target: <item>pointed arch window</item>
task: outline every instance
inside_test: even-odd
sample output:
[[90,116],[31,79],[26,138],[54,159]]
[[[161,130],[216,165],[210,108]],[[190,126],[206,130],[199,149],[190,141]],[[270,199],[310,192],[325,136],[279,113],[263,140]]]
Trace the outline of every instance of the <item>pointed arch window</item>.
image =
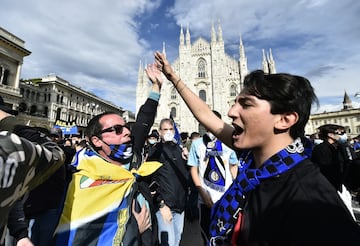
[[177,108],[173,107],[171,109],[171,115],[174,119],[175,118],[177,117],[176,112],[177,114],[176,109]]
[[206,91],[204,90],[200,90],[199,92],[199,96],[205,103],[206,101]]
[[230,96],[232,97],[236,97],[238,93],[237,94],[237,89],[235,84],[232,84],[230,87]]
[[201,78],[205,78],[206,76],[206,63],[204,59],[200,59],[198,63],[198,77]]
[[171,93],[171,99],[173,100],[177,99],[177,92],[175,88],[172,88]]

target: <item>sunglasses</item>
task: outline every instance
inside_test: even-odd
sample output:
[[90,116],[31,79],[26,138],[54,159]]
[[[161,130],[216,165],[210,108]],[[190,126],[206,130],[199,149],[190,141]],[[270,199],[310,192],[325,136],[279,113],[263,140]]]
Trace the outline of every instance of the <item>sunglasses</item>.
[[108,128],[106,128],[100,131],[99,135],[107,132],[111,132],[116,131],[114,132],[118,135],[122,134],[124,128],[129,128],[125,125],[115,125],[113,126],[112,126]]

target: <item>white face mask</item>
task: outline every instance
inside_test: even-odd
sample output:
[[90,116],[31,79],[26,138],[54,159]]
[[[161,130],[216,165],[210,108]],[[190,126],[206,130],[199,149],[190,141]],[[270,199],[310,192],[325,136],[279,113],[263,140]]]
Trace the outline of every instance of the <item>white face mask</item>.
[[341,134],[339,138],[337,141],[341,144],[343,144],[347,142],[347,135],[345,132],[342,136]]
[[163,137],[163,139],[166,143],[167,142],[173,141],[174,137],[174,133],[171,131],[166,131],[166,132]]
[[150,145],[154,145],[156,142],[157,141],[153,139],[149,139],[148,141]]
[[323,140],[321,139],[314,139],[314,145],[317,145],[323,143]]
[[212,141],[216,139],[216,136],[211,133],[212,132],[208,132],[206,133],[210,140]]

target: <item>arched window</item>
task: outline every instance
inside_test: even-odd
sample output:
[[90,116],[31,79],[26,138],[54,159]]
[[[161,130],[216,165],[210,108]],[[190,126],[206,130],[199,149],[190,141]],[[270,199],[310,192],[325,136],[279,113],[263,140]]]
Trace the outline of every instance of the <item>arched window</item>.
[[25,112],[27,110],[27,106],[26,103],[22,102],[19,104],[19,111],[21,112]]
[[200,61],[199,59],[198,66],[198,77],[201,78],[205,78],[206,76],[206,64],[205,60],[201,59]]
[[206,91],[204,90],[200,90],[199,92],[199,96],[205,103],[206,101]]
[[234,84],[233,83],[230,87],[230,96],[232,97],[236,97],[238,93],[237,92],[236,85]]
[[30,99],[33,101],[35,101],[35,92],[33,91],[31,91]]
[[25,97],[27,100],[30,96],[30,92],[31,91],[27,90],[25,92]]
[[[61,108],[58,108],[56,111],[56,119],[61,119]],[[88,122],[87,121],[87,123],[88,123]]]
[[37,106],[36,105],[32,105],[30,108],[30,115],[35,115],[37,112]]
[[40,102],[40,94],[41,93],[37,92],[35,97],[36,97],[35,101],[36,99],[36,102]]
[[49,107],[45,106],[43,112],[43,114],[46,118],[48,115],[48,108]]
[[177,99],[177,93],[175,88],[172,88],[171,93],[171,99],[173,100]]
[[6,68],[3,74],[2,80],[2,84],[7,85],[9,85],[9,81],[8,80],[10,73],[11,72],[7,69]]
[[176,118],[177,117],[176,113],[176,109],[177,108],[173,107],[171,109],[171,114],[173,118]]

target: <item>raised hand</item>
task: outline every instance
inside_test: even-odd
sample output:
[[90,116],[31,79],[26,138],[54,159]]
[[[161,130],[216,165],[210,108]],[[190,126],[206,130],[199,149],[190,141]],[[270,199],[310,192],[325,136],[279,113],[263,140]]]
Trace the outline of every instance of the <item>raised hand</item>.
[[163,54],[158,51],[156,51],[154,57],[155,55],[155,62],[162,72],[167,78],[167,79],[171,80],[171,76],[175,75],[174,74],[174,72],[171,66],[171,65]]
[[154,63],[148,65],[147,68],[145,68],[147,75],[153,84],[157,84],[161,89],[162,82],[163,84],[163,79],[162,79],[160,67],[154,62]]

